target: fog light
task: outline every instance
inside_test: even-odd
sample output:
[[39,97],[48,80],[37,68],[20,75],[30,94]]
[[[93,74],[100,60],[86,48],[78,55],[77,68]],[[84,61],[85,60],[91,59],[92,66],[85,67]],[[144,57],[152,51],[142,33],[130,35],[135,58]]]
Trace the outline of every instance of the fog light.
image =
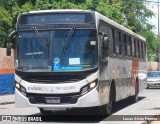
[[89,85],[90,89],[91,89],[95,87],[96,86],[96,82],[93,82]]
[[81,94],[83,94],[88,91],[88,86],[87,86],[83,88],[81,92]]
[[20,84],[18,83],[16,83],[16,88],[19,89],[20,89]]

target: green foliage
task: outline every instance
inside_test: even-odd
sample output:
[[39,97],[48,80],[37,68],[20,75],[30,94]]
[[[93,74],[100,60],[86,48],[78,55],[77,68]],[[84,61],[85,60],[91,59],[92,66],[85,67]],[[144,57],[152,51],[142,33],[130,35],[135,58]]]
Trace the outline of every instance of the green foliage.
[[0,13],[1,11],[0,16],[0,39],[1,43],[0,41],[0,47],[4,47],[5,45],[7,35],[9,32],[11,28],[12,23],[10,15],[11,14],[7,13],[9,12],[4,9],[6,8],[0,7]]
[[[147,42],[148,44],[148,59],[151,61],[159,61],[157,60],[160,59],[159,57],[158,59],[158,51],[159,53],[160,51],[160,35],[158,35],[154,37],[156,39],[153,41],[151,42],[153,43]],[[150,44],[149,45],[149,43],[150,43]]]
[[[34,10],[58,9],[81,9],[92,10],[97,11],[118,23],[141,35],[145,37],[147,41],[148,55],[149,60],[152,60],[154,55],[156,55],[157,50],[160,46],[159,40],[152,30],[153,30],[154,26],[148,23],[148,18],[154,16],[154,13],[146,8],[146,6],[139,0],[0,0],[0,47],[4,47],[6,42],[6,38],[10,31],[16,28],[15,27],[17,17],[20,13],[27,12]],[[155,61],[157,59],[156,56],[154,58]]]

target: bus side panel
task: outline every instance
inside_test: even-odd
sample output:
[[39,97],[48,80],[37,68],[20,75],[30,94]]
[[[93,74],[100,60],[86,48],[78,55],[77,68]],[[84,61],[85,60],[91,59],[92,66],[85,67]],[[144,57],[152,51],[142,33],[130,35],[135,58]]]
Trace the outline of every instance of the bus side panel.
[[99,82],[99,90],[101,102],[101,105],[103,105],[109,102],[109,92],[111,80],[108,76],[108,69],[109,71],[108,67],[109,69],[108,62],[109,61],[99,61],[99,80],[98,78]]
[[110,57],[108,61],[108,77],[114,81],[116,88],[116,101],[118,101],[134,94],[134,91],[132,87],[131,76],[132,65],[132,61],[127,59],[120,58],[114,57]]
[[139,62],[139,69],[138,74],[139,88],[139,92],[140,92],[147,87],[147,63],[145,61],[141,62],[143,61]]
[[101,91],[100,93],[102,104],[104,104],[108,103],[109,97],[110,85],[111,83],[115,83],[115,87],[116,91],[115,90],[116,95],[116,99],[114,100],[118,101],[122,99],[127,98],[129,96],[131,96],[135,94],[131,79],[132,65],[132,60],[129,60],[121,58],[112,57],[108,57],[107,60],[108,60],[107,63],[103,62],[100,62],[100,69],[99,84],[100,82],[99,90]]
[[[117,90],[117,94],[116,92],[117,97],[116,101],[118,101],[126,98],[134,94],[134,91],[132,87],[131,77],[132,65],[132,60],[121,58],[116,58],[116,63],[117,64],[113,65],[113,69],[114,71],[112,75],[114,76],[113,79],[115,79]],[[111,64],[113,63],[112,61]]]

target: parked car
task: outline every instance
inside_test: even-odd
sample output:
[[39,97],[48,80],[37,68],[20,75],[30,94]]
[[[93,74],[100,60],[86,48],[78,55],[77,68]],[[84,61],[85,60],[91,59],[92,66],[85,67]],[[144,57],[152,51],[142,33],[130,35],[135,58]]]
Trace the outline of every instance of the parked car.
[[149,71],[147,77],[148,75],[147,80],[147,88],[154,87],[159,87],[160,89],[160,71]]

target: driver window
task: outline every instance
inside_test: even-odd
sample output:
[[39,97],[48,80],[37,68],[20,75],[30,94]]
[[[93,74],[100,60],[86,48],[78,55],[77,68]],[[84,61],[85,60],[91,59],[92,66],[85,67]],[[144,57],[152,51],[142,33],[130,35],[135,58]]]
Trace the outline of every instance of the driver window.
[[100,48],[102,59],[106,58],[108,56],[109,52],[109,28],[108,24],[102,21],[100,21],[99,28],[99,32],[103,32],[106,36],[99,36],[99,38],[101,45],[100,43],[101,48]]

